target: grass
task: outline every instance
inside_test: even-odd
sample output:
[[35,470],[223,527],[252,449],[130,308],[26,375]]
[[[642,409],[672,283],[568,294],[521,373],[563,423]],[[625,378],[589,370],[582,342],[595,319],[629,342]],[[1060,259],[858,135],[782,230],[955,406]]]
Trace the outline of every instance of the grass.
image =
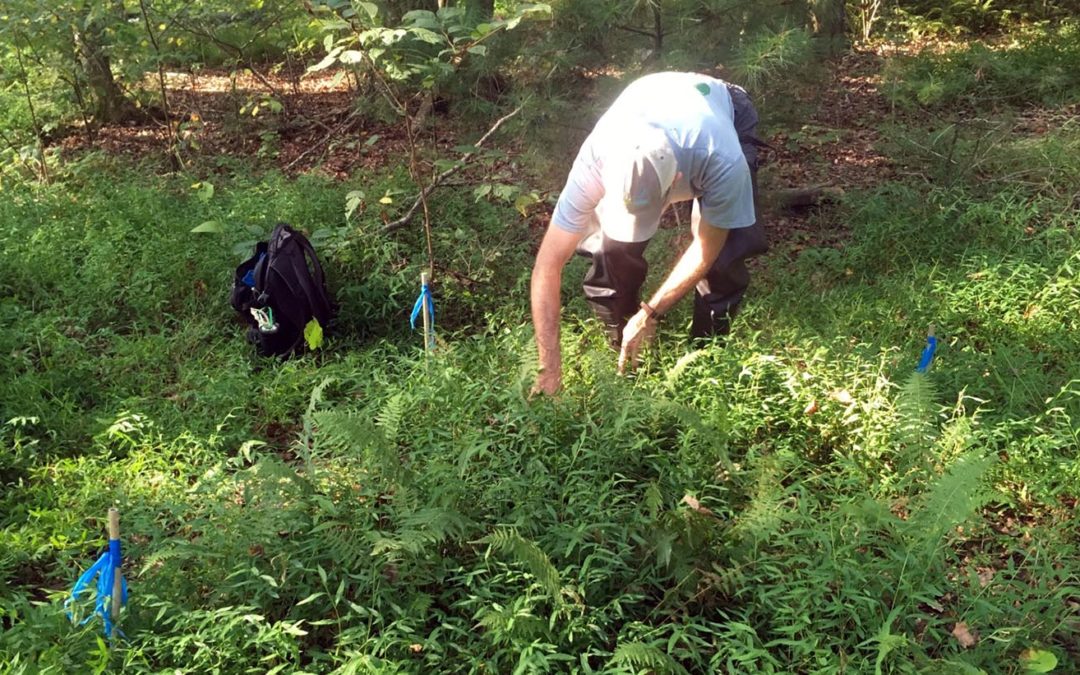
[[[345,194],[358,186],[272,174],[166,178],[99,157],[71,170],[58,186],[12,187],[0,202],[0,440],[0,623],[3,672],[678,672],[1023,672],[1032,655],[1052,654],[1060,673],[1080,668],[1080,522],[1076,515],[1080,407],[1078,237],[1070,196],[1048,188],[1049,176],[995,190],[973,177],[928,187],[917,178],[847,195],[843,209],[820,217],[842,219],[853,235],[842,249],[808,249],[791,261],[776,253],[761,262],[746,310],[729,339],[698,350],[686,344],[687,306],[665,320],[660,342],[636,376],[622,379],[576,291],[582,262],[566,273],[565,392],[557,399],[528,400],[536,360],[526,319],[530,242],[515,211],[448,190],[437,204],[436,227],[436,258],[473,281],[443,277],[438,304],[446,347],[428,360],[404,325],[423,258],[419,231],[387,238],[374,208],[344,219]],[[238,246],[281,219],[313,232],[343,310],[327,351],[280,363],[255,359],[224,300]],[[127,639],[108,650],[96,622],[72,626],[62,611],[63,594],[103,546],[103,516],[114,505],[121,508],[132,602],[121,619]],[[984,166],[1024,165],[1050,148],[1017,138],[997,146]],[[912,373],[930,323],[942,342],[929,375]],[[396,174],[367,177],[369,196],[404,185]],[[662,240],[650,248],[655,276],[672,253]],[[222,235],[192,235],[191,228],[212,219],[224,225]],[[1054,163],[1054,178],[1080,179],[1071,163]]]
[[969,43],[944,56],[928,53],[895,60],[888,64],[884,73],[886,95],[897,105],[938,109],[964,105],[980,112],[1030,104],[1057,106],[1076,102],[1080,89],[1074,66],[1077,56],[1076,23],[1068,21],[1057,26],[1018,30],[999,44],[986,44],[980,41]]

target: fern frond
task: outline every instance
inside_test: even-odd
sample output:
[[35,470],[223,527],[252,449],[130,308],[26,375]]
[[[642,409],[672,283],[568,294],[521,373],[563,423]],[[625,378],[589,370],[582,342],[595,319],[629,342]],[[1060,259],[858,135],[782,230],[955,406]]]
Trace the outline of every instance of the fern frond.
[[936,435],[936,428],[937,394],[933,384],[924,372],[912,372],[898,394],[896,404],[898,423],[896,431],[898,442],[904,447],[923,451],[928,450]]
[[543,635],[547,630],[547,622],[536,616],[518,600],[514,606],[503,607],[499,605],[484,609],[478,614],[477,621],[488,633],[495,644],[504,644],[516,641],[530,641]]
[[356,452],[387,445],[387,441],[381,429],[372,424],[368,418],[352,412],[327,411],[313,413],[312,418],[314,425],[314,440],[317,447],[338,451],[347,451]]
[[535,543],[523,537],[514,528],[499,528],[481,540],[492,548],[503,554],[509,555],[526,567],[546,593],[556,602],[561,602],[562,585],[560,576],[547,554]]
[[324,521],[310,531],[314,542],[318,543],[311,548],[321,555],[325,555],[343,569],[356,569],[370,554],[370,548],[367,541],[363,537],[357,536],[354,523],[335,521]]
[[391,444],[396,444],[404,415],[406,406],[405,405],[406,401],[403,392],[399,392],[387,398],[377,418],[385,439]]
[[650,404],[652,408],[659,412],[673,415],[678,421],[685,437],[691,437],[696,434],[697,439],[705,445],[712,458],[730,475],[737,473],[728,453],[727,448],[730,432],[726,426],[708,424],[698,412],[687,406],[674,402],[662,399],[654,399]]
[[627,666],[632,668],[636,671],[645,670],[657,673],[674,673],[683,674],[687,672],[678,662],[655,646],[640,642],[631,642],[620,645],[616,650],[608,666]]
[[982,478],[994,461],[973,451],[956,460],[944,475],[937,479],[913,510],[905,526],[915,552],[925,552],[928,548],[932,550],[949,531],[969,519],[986,500],[987,496],[982,488]]
[[394,552],[401,552],[412,555],[420,555],[434,546],[454,537],[458,537],[465,531],[470,521],[457,511],[445,508],[432,507],[418,510],[407,515],[401,521],[401,527],[393,537],[378,537],[374,539],[371,556]]
[[644,493],[642,502],[645,510],[645,514],[650,518],[654,520],[659,516],[664,503],[664,498],[661,490],[655,481],[651,481],[646,489]]
[[371,422],[370,418],[360,413],[332,411],[315,412],[311,417],[314,425],[313,438],[314,448],[320,452],[334,452],[339,454],[364,456],[367,470],[397,484],[401,483],[406,474],[395,446],[388,442],[383,430]]
[[750,504],[743,511],[735,527],[735,532],[740,536],[759,541],[767,540],[773,536],[783,524],[783,515],[786,509],[783,504],[784,492],[778,460],[774,458],[767,458],[762,463]]

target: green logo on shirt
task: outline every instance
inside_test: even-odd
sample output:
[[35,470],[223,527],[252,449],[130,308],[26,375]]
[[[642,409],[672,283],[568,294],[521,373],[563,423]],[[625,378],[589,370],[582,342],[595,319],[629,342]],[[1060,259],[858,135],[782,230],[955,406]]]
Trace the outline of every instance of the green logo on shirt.
[[705,96],[707,96],[710,94],[711,90],[708,84],[704,83],[700,83],[696,85],[695,84],[695,88]]

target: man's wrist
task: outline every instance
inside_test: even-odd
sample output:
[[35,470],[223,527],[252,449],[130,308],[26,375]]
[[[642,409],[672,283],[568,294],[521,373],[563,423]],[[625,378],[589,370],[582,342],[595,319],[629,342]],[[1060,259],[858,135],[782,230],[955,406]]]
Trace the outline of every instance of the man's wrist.
[[645,314],[647,318],[652,320],[657,321],[661,318],[661,314],[651,305],[647,302],[643,301],[640,304],[640,308]]

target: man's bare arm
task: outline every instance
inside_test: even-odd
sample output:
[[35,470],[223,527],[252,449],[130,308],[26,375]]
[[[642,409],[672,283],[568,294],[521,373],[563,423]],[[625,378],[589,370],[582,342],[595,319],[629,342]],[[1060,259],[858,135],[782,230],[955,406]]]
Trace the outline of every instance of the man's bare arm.
[[[663,314],[669,310],[703,278],[717,258],[727,239],[728,230],[715,227],[701,220],[695,210],[691,225],[693,237],[690,244],[660,287],[650,298],[648,303],[656,313]],[[623,343],[618,362],[619,372],[625,372],[626,366],[635,364],[638,352],[651,335],[655,320],[650,318],[644,310],[639,310],[628,322],[623,334]]]
[[582,233],[570,233],[554,225],[550,225],[541,244],[531,276],[531,309],[539,358],[540,369],[534,391],[553,395],[561,386],[561,350],[560,346],[561,280],[562,271],[582,237]]
[[725,243],[728,235],[728,230],[719,228],[698,219],[694,219],[691,228],[693,236],[690,244],[660,287],[651,296],[648,304],[659,314],[666,313],[703,278],[717,258]]

